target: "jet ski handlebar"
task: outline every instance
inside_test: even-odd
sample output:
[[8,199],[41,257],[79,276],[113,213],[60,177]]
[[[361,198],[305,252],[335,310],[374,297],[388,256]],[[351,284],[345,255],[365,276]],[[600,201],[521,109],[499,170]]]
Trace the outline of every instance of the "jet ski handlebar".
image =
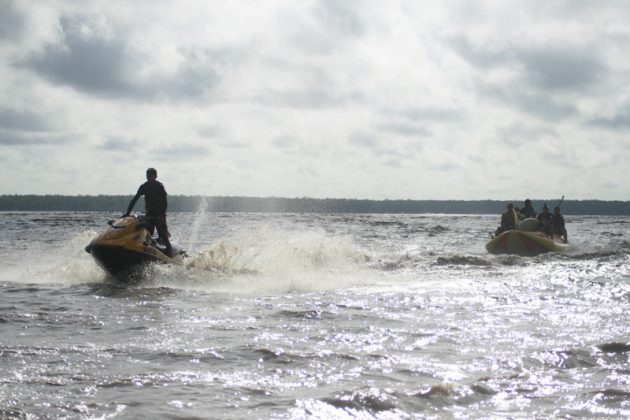
[[[138,222],[135,227],[137,229],[141,229],[145,228],[146,229],[150,228],[150,226],[146,219],[146,217],[142,216],[137,216],[133,215],[135,216],[131,216],[132,217],[137,220],[138,220]],[[108,220],[107,224],[114,229],[124,229],[128,226],[123,225],[121,226],[115,224],[115,222],[120,219],[110,219],[112,220]]]
[[126,227],[124,226],[118,226],[114,225],[115,220],[112,219],[107,222],[109,226],[110,226],[115,229],[122,229]]

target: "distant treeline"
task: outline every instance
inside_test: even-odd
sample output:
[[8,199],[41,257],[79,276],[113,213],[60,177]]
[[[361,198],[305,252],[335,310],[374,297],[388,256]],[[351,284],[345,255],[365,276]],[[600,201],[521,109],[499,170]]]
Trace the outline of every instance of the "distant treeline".
[[[199,211],[220,212],[277,212],[300,213],[439,213],[462,214],[497,214],[504,211],[507,201],[489,200],[377,200],[355,199],[335,199],[256,197],[210,197],[175,195],[169,197],[169,212],[195,212]],[[0,211],[99,211],[124,212],[133,196],[113,195],[82,196],[43,195],[0,195]],[[562,214],[573,215],[630,215],[630,201],[565,200],[562,205]],[[532,200],[535,210],[540,211],[544,202],[552,208],[557,204],[557,200]],[[140,212],[145,208],[141,199],[136,205],[135,211]],[[522,202],[514,200],[517,207]]]

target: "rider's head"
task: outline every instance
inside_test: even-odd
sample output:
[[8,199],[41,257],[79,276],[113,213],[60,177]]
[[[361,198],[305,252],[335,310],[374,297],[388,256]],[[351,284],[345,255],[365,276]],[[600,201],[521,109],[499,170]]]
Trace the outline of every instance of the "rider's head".
[[146,174],[147,180],[152,181],[157,179],[157,173],[156,169],[152,168],[148,168],[146,172]]

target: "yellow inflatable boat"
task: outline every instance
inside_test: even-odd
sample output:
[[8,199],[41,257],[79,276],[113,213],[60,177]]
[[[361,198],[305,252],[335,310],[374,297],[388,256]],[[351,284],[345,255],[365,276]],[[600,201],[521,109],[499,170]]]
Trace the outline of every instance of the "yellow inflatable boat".
[[539,224],[538,219],[524,219],[526,220],[516,222],[517,229],[506,231],[496,236],[486,244],[487,251],[493,254],[512,254],[526,256],[533,256],[548,252],[560,252],[565,251],[570,247],[558,236],[551,237],[538,230]]
[[500,234],[491,240],[486,245],[487,251],[493,254],[513,254],[527,256],[531,256],[549,252],[561,252],[567,250],[569,245],[564,243],[557,237],[551,238],[540,232],[532,232],[517,230],[510,230]]

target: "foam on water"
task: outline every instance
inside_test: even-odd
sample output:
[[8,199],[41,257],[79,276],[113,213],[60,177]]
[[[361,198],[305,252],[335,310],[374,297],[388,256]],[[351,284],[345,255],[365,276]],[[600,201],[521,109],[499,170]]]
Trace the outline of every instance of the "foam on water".
[[85,231],[68,238],[62,238],[57,242],[48,241],[47,243],[31,243],[27,249],[18,252],[12,253],[8,259],[0,264],[2,275],[1,280],[19,283],[36,284],[56,283],[61,284],[78,284],[104,281],[106,275],[94,262],[89,255],[84,251],[84,247],[98,234],[93,231]]
[[332,236],[321,230],[280,230],[267,227],[256,231],[240,231],[229,236],[217,239],[200,250],[198,254],[187,259],[185,267],[163,266],[152,267],[152,284],[183,288],[197,288],[222,292],[262,294],[313,291],[344,287],[350,287],[375,281],[379,277],[378,273],[368,267],[366,263],[366,256],[349,237]]
[[[264,227],[258,230],[242,230],[211,241],[185,260],[185,266],[151,264],[145,268],[143,286],[159,287],[163,286],[181,289],[193,289],[231,293],[262,294],[288,293],[330,289],[371,283],[378,278],[378,273],[367,266],[366,261],[367,257],[350,237],[332,236],[321,229],[305,230],[292,230]],[[21,283],[79,284],[111,281],[108,276],[83,249],[97,234],[92,230],[82,232],[58,243],[34,244],[28,248],[11,256],[10,262],[2,263],[2,276],[0,280]]]

